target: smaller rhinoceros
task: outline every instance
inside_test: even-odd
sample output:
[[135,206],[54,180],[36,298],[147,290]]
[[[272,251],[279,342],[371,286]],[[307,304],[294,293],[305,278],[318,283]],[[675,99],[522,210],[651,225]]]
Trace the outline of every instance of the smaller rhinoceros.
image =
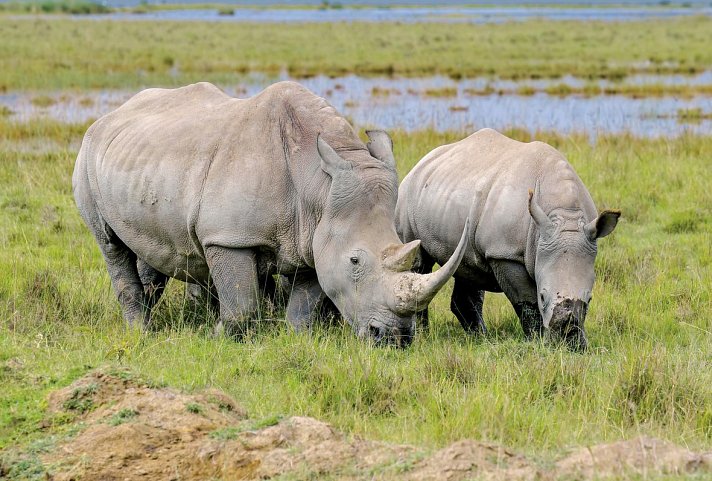
[[620,211],[605,210],[598,216],[593,200],[575,171],[560,152],[543,142],[521,143],[490,129],[483,129],[458,142],[437,148],[425,156],[400,184],[396,216],[396,227],[404,243],[418,238],[425,253],[418,272],[429,272],[435,262],[444,263],[457,247],[464,219],[469,218],[471,235],[467,251],[456,273],[450,308],[468,332],[485,332],[482,309],[485,291],[504,292],[514,308],[528,337],[546,330],[555,338],[565,340],[572,349],[586,349],[584,322],[594,283],[594,263],[597,252],[597,239],[614,231]]

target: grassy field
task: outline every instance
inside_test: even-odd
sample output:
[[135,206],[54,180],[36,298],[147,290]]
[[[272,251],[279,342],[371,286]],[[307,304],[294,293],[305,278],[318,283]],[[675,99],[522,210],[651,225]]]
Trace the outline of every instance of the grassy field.
[[[624,216],[615,234],[601,241],[594,298],[586,323],[592,349],[581,355],[524,339],[514,313],[502,295],[487,294],[485,317],[491,332],[484,338],[467,338],[449,311],[447,291],[435,299],[431,332],[418,338],[410,349],[376,348],[355,339],[348,327],[324,326],[312,335],[294,335],[283,321],[264,322],[246,342],[209,338],[210,314],[186,302],[181,283],[175,281],[157,309],[157,330],[144,336],[125,330],[98,248],[78,216],[71,194],[71,173],[78,144],[86,125],[65,125],[42,121],[24,124],[0,121],[0,291],[0,450],[48,435],[40,427],[48,391],[66,385],[94,366],[125,365],[152,382],[192,390],[214,385],[234,396],[256,419],[282,414],[315,416],[351,433],[375,439],[437,447],[465,437],[499,442],[546,461],[569,446],[629,438],[642,433],[663,438],[697,449],[709,448],[712,440],[712,233],[712,193],[709,189],[710,137],[644,140],[623,136],[601,137],[594,147],[582,136],[537,135],[565,152],[601,207],[621,207]],[[396,153],[401,176],[432,147],[463,137],[460,133],[419,132],[408,136],[395,132]],[[62,432],[64,420],[53,419],[48,432]],[[528,134],[511,132],[518,138],[530,139]]]
[[622,79],[635,72],[666,73],[696,73],[712,67],[712,18],[692,17],[674,20],[614,23],[589,23],[538,21],[486,25],[345,23],[341,24],[284,24],[276,28],[270,24],[116,21],[99,21],[0,16],[0,89],[130,88],[145,85],[180,85],[200,80],[232,84],[247,71],[255,71],[275,74],[284,70],[296,77],[322,74],[335,76],[347,74],[416,76],[442,74],[458,78],[483,75],[515,79],[557,78],[567,74],[589,79]]
[[[588,135],[535,134],[565,152],[601,208],[621,208],[624,217],[614,233],[600,242],[594,299],[586,321],[591,350],[581,355],[524,338],[513,310],[502,295],[488,294],[484,313],[490,330],[485,338],[468,338],[449,311],[449,286],[432,303],[432,327],[407,350],[374,347],[355,339],[348,326],[321,326],[311,335],[294,335],[277,311],[243,342],[211,338],[212,314],[186,300],[181,282],[173,281],[157,309],[155,330],[144,335],[126,330],[97,246],[78,215],[71,194],[71,171],[86,124],[65,124],[43,119],[18,124],[0,109],[0,360],[0,457],[19,446],[30,450],[49,434],[66,434],[69,425],[64,417],[46,419],[46,395],[99,366],[126,367],[153,383],[195,391],[211,385],[237,398],[254,419],[276,419],[281,415],[308,415],[327,421],[348,433],[391,442],[416,444],[434,449],[465,437],[502,443],[546,463],[570,447],[651,434],[700,451],[712,447],[712,192],[709,188],[711,136],[645,139],[624,135],[598,136],[594,145]],[[525,81],[515,94],[535,93],[530,79],[574,75],[591,81],[579,90],[555,83],[544,90],[555,95],[607,93],[593,83],[599,78],[624,81],[609,88],[629,96],[710,95],[709,86],[626,85],[625,78],[634,72],[693,73],[712,68],[712,18],[622,23],[532,22],[495,25],[299,24],[271,25],[93,21],[0,16],[0,91],[33,90],[34,102],[48,102],[59,95],[81,95],[88,89],[181,85],[202,79],[233,86],[247,72],[309,76],[314,74],[496,76]],[[393,132],[400,177],[433,147],[462,138],[466,132]],[[677,117],[690,122],[706,118],[705,109],[680,109]],[[428,90],[426,96],[453,96],[452,88]],[[514,130],[509,135],[530,141],[532,134]]]

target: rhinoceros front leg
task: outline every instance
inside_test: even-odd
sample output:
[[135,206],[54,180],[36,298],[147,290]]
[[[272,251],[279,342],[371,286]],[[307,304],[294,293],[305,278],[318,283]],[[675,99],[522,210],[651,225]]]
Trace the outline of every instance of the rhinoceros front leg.
[[219,307],[219,319],[215,334],[221,334],[225,332],[239,334],[247,327],[245,323],[254,318],[259,302],[259,288],[257,275],[256,254],[252,249],[236,249],[214,246],[204,249],[211,277],[218,295]]
[[286,318],[297,332],[308,330],[311,328],[312,322],[326,296],[318,282],[316,275],[311,274],[304,276],[295,276],[287,305]]
[[500,287],[512,305],[521,323],[525,335],[530,338],[543,332],[544,328],[537,302],[537,291],[535,281],[531,278],[523,265],[516,262],[505,260],[489,260],[492,270]]
[[520,319],[525,335],[530,338],[543,335],[544,329],[543,320],[540,311],[536,302],[533,303],[529,302],[524,302],[514,306],[516,312]]
[[484,291],[476,288],[469,282],[465,279],[456,277],[451,300],[451,310],[467,333],[482,334],[486,333],[486,328],[484,322],[482,313],[484,297]]
[[[435,263],[435,260],[421,248],[420,258],[416,260],[415,264],[413,267],[413,272],[420,274],[427,274],[431,273]],[[425,309],[416,313],[416,326],[426,332],[429,330],[429,311],[427,306]]]

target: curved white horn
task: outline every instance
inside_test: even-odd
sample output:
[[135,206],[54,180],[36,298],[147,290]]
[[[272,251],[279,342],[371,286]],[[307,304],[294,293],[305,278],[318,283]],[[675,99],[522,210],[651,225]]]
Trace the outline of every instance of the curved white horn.
[[470,221],[469,216],[466,220],[461,238],[454,252],[448,261],[435,272],[428,274],[404,273],[396,286],[396,310],[405,313],[413,313],[425,309],[439,291],[456,271],[465,254],[470,234]]

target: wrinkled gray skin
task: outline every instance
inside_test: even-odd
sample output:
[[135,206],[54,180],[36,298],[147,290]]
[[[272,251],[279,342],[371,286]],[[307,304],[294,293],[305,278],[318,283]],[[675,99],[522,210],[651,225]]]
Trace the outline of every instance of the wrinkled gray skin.
[[287,317],[296,329],[306,329],[327,295],[360,336],[407,344],[413,335],[414,313],[426,305],[457,267],[464,252],[466,236],[463,232],[461,247],[441,275],[417,275],[410,271],[419,250],[419,240],[403,245],[394,230],[394,212],[397,195],[397,180],[390,139],[383,131],[372,132],[368,149],[349,125],[326,101],[293,82],[280,82],[249,99],[233,99],[211,84],[201,83],[177,89],[150,89],[139,93],[122,106],[94,123],[85,135],[73,175],[74,195],[81,214],[95,237],[105,259],[111,280],[127,321],[149,323],[151,309],[171,277],[212,289],[219,299],[220,326],[230,328],[256,316],[260,297],[274,283],[273,274],[289,275],[292,289],[287,305]]
[[437,148],[424,157],[400,184],[395,225],[404,242],[419,238],[426,254],[417,272],[430,272],[434,262],[443,262],[454,250],[459,238],[459,227],[467,217],[471,222],[471,236],[466,254],[456,273],[450,308],[468,332],[485,332],[481,309],[485,291],[504,292],[512,304],[528,336],[548,330],[552,337],[564,340],[574,349],[586,349],[587,343],[584,328],[584,321],[594,283],[594,262],[597,251],[597,239],[606,236],[616,227],[620,211],[604,211],[598,215],[590,194],[563,155],[549,145],[539,142],[523,143],[510,139],[491,129],[483,129],[458,142]]

